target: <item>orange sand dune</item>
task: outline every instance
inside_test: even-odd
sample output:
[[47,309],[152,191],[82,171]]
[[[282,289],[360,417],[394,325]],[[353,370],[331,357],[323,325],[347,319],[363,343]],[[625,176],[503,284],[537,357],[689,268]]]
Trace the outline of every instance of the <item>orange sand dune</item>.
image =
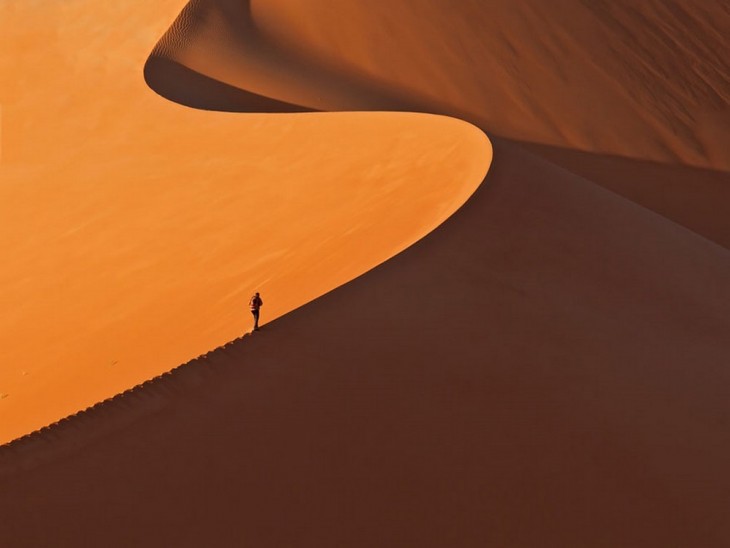
[[[724,1],[602,0],[513,1],[509,0],[394,0],[386,2],[339,1],[335,10],[330,0],[252,0],[252,13],[261,33],[309,58],[353,77],[366,77],[405,93],[461,112],[502,137],[598,153],[730,170],[726,144],[730,139],[730,58],[727,54],[726,32],[730,25],[730,11]],[[215,5],[242,4],[236,0],[215,0]]]
[[510,146],[497,142],[488,183],[436,232],[370,273],[267,325],[259,335],[236,342],[135,391],[0,451],[0,544],[72,546],[363,546],[570,546],[726,546],[730,541],[726,494],[730,491],[728,422],[730,265],[727,252],[666,220]]
[[[302,546],[724,546],[730,543],[727,510],[730,408],[725,389],[729,382],[730,255],[727,251],[675,223],[530,154],[512,142],[496,138],[494,160],[486,184],[443,226],[378,268],[267,325],[262,334],[234,342],[153,382],[0,450],[0,545],[200,546],[205,545]],[[329,7],[312,0],[312,12],[299,13],[295,4],[253,2],[253,18],[243,1],[195,1],[163,40],[147,66],[147,81],[159,92],[196,105],[245,110],[250,99],[261,108],[366,108],[427,107],[438,102],[380,77],[331,66],[340,52],[312,50],[305,31],[316,19],[323,37],[343,32],[339,48],[354,55],[377,42],[356,33],[365,4],[348,0]],[[668,134],[664,122],[692,107],[680,93],[675,112],[649,112],[643,122],[625,118],[583,129],[567,104],[548,106],[564,90],[540,73],[546,94],[529,100],[561,124],[560,132],[588,136],[602,144],[584,164],[569,155],[566,161],[594,168],[597,160],[611,162],[616,178],[624,173],[611,160],[624,152],[605,143],[643,151],[636,161],[684,162],[684,168],[714,165]],[[476,2],[431,2],[412,18],[406,8],[417,4],[394,0],[382,14],[380,40],[402,39],[403,49],[377,65],[403,67],[410,43],[452,44],[467,39],[448,22],[455,18],[469,23],[505,13],[475,11]],[[660,10],[655,18],[617,3],[624,25],[668,28]],[[525,40],[541,41],[541,26],[522,27],[523,9],[500,26]],[[424,40],[418,21],[440,18],[446,37],[442,42]],[[509,122],[517,108],[503,97],[488,104]],[[281,32],[301,41],[299,51],[291,54],[273,33]],[[553,8],[541,20],[550,37],[550,22],[565,17]],[[198,82],[210,96],[181,89],[182,82]],[[465,107],[478,110],[484,99],[476,92]],[[630,117],[637,112],[623,105],[611,117]],[[632,90],[631,78],[618,72],[619,84]],[[491,37],[479,35],[465,44],[474,47]],[[499,80],[481,69],[471,77]],[[570,59],[576,44],[567,41],[564,53]],[[499,130],[518,140],[540,140]],[[652,134],[662,146],[644,145]],[[703,22],[710,36],[717,21]],[[453,78],[465,88],[465,74]],[[667,142],[672,155],[660,156]]]
[[0,443],[41,427],[165,371],[242,334],[251,324],[246,302],[254,289],[273,296],[263,311],[267,322],[377,265],[429,232],[462,204],[484,177],[491,155],[486,137],[477,129],[457,120],[416,114],[322,114],[299,117],[242,116],[194,111],[165,101],[146,88],[140,68],[180,6],[179,1],[147,7],[78,0],[56,6],[4,2],[0,8],[3,62],[0,68],[3,111],[3,154],[0,166],[0,299],[4,311],[0,320]]
[[[578,1],[446,0],[338,1],[335,8],[330,0],[293,1],[289,0],[197,0],[159,48],[158,55],[177,60],[188,68],[230,85],[247,87],[252,69],[263,74],[256,82],[258,92],[280,100],[322,110],[417,110],[447,114],[468,120],[494,135],[542,146],[531,148],[555,163],[592,180],[596,173],[609,172],[599,183],[730,248],[730,156],[730,64],[725,34],[730,25],[730,13],[723,1]],[[667,180],[665,165],[687,167]],[[173,37],[188,30],[192,39],[183,42]],[[236,33],[242,23],[254,33]]]

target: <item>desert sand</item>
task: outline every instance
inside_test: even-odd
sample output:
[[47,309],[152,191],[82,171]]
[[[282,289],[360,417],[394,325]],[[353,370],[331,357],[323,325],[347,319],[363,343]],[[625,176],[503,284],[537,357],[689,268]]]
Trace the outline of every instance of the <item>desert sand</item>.
[[[0,274],[0,298],[5,311],[0,318],[0,443],[19,437],[149,379],[243,334],[252,324],[246,303],[255,289],[275,297],[268,301],[263,315],[268,322],[368,270],[425,235],[458,208],[482,181],[491,157],[490,143],[481,131],[457,119],[407,113],[246,116],[192,110],[162,99],[146,87],[141,68],[161,34],[180,9],[179,1],[148,8],[75,1],[55,8],[3,3],[3,36],[13,64],[3,68],[3,158],[0,167],[0,243],[4,266]],[[50,45],[44,37],[61,33]],[[91,43],[103,56],[88,51]]]
[[[193,1],[154,50],[144,73],[150,88],[185,105],[222,110],[417,110],[457,116],[486,130],[494,146],[494,159],[484,182],[455,214],[413,211],[416,230],[396,235],[387,253],[370,255],[371,267],[438,225],[435,230],[383,264],[270,323],[260,334],[232,342],[155,380],[0,449],[0,544],[11,546],[53,545],[458,546],[726,546],[730,541],[728,510],[730,444],[727,388],[730,377],[730,253],[727,249],[727,159],[723,142],[728,91],[721,35],[729,16],[722,2],[647,4],[562,2],[549,10],[532,1],[515,8],[506,2],[392,0],[383,8],[354,0],[336,3]],[[473,127],[446,119],[413,117],[402,123],[444,123],[465,147],[462,176],[486,170],[488,145]],[[451,212],[474,190],[461,177]],[[170,104],[169,125],[188,113]],[[417,147],[427,146],[444,131],[436,128]],[[306,147],[311,123],[294,146]],[[294,126],[312,115],[289,115]],[[314,158],[302,168],[318,169]]]

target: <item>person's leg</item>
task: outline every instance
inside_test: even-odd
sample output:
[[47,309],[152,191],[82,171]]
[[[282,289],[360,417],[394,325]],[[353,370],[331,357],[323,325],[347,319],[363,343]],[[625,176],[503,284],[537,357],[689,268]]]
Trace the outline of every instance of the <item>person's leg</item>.
[[259,311],[257,310],[253,310],[252,312],[254,319],[254,330],[258,329],[259,313]]

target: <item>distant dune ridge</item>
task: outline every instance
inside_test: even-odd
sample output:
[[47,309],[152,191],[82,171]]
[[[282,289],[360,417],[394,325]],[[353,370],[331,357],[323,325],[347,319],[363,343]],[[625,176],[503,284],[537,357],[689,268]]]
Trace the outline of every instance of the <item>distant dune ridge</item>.
[[730,376],[730,266],[726,156],[728,73],[723,38],[730,14],[723,2],[537,2],[392,0],[382,5],[358,1],[201,0],[191,2],[151,55],[144,75],[157,92],[194,107],[225,110],[374,109],[420,110],[458,116],[489,132],[495,150],[487,180],[462,207],[436,230],[384,264],[265,326],[261,334],[231,343],[155,381],[0,450],[0,545],[56,545],[451,546],[724,546],[729,544]]
[[[288,0],[202,0],[192,3],[157,52],[227,84],[250,85],[249,71],[261,72],[256,91],[279,100],[321,110],[417,110],[455,115],[499,136],[526,144],[546,158],[660,213],[721,244],[730,247],[729,197],[730,87],[730,64],[725,36],[730,20],[727,5],[718,1],[561,1],[459,0],[372,2],[342,0],[335,9],[329,0],[302,2]],[[179,29],[187,29],[196,40],[178,40]],[[668,179],[663,166],[685,166]],[[236,31],[245,20],[251,33],[244,37]]]
[[[138,384],[243,334],[252,324],[246,305],[253,290],[277,295],[267,302],[264,317],[267,322],[333,289],[404,249],[434,228],[463,203],[483,179],[492,156],[489,141],[481,130],[461,120],[417,113],[320,113],[310,116],[237,115],[186,108],[160,98],[145,85],[141,66],[180,8],[178,2],[135,10],[124,4],[77,1],[45,7],[34,4],[1,4],[2,39],[13,56],[0,66],[4,107],[0,199],[0,299],[6,310],[0,317],[0,443],[7,442]],[[254,92],[228,86],[212,94],[210,78],[197,77],[192,98],[210,97],[218,107],[245,100],[252,110],[286,106]],[[180,66],[162,61],[148,63],[146,73],[188,75]]]

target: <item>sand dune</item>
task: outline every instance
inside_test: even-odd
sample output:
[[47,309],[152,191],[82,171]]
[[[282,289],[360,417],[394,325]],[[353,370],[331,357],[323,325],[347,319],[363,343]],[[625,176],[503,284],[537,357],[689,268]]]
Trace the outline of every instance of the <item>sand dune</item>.
[[[610,172],[595,181],[729,248],[730,244],[730,163],[725,144],[730,141],[730,69],[723,30],[730,26],[730,13],[721,1],[584,2],[569,0],[550,3],[534,0],[528,2],[461,0],[398,0],[376,3],[342,0],[334,10],[330,1],[293,2],[289,0],[197,0],[176,29],[185,29],[193,39],[184,41],[168,36],[156,53],[178,61],[193,70],[229,84],[246,87],[252,70],[264,73],[257,81],[257,93],[319,110],[415,110],[452,115],[473,123],[494,135],[529,144],[549,160],[593,181],[597,172]],[[666,180],[668,166],[686,166]],[[253,33],[236,33],[243,21]],[[636,171],[628,160],[645,162]]]
[[[0,251],[4,265],[0,273],[0,395],[0,443],[28,433],[150,378],[241,335],[250,326],[246,303],[254,289],[277,296],[265,305],[267,322],[370,269],[426,234],[466,200],[483,178],[491,157],[488,140],[479,130],[461,121],[419,114],[320,114],[303,117],[240,116],[194,111],[161,99],[146,87],[140,70],[156,41],[181,7],[178,1],[148,9],[77,0],[58,7],[2,3],[3,51],[12,54],[2,67],[3,157],[0,166]],[[253,93],[239,90],[255,109],[264,106]],[[88,54],[89,44],[104,54]]]
[[534,0],[515,3],[508,0],[437,0],[425,3],[419,0],[395,0],[385,3],[366,3],[359,0],[342,0],[334,10],[329,1],[253,0],[252,9],[259,30],[280,44],[347,74],[364,76],[395,89],[461,110],[496,134],[512,139],[605,154],[728,170],[730,162],[723,143],[729,141],[730,68],[724,36],[730,22],[730,13],[723,2],[692,1],[672,2],[591,1],[563,0],[550,3]]
[[[570,170],[602,173],[602,185],[640,194],[624,181],[613,182],[604,172],[644,179],[634,162],[646,162],[651,175],[677,162],[685,169],[672,184],[679,190],[664,205],[686,221],[708,219],[704,235],[720,235],[722,204],[706,205],[722,195],[723,176],[709,145],[699,152],[667,125],[690,109],[696,93],[678,85],[667,109],[638,113],[636,101],[611,99],[604,73],[581,65],[586,92],[609,105],[601,125],[536,63],[515,65],[533,70],[534,95],[499,73],[454,70],[451,96],[439,51],[451,56],[446,43],[488,48],[493,35],[474,31],[489,17],[537,50],[569,16],[528,3],[512,15],[497,1],[484,13],[474,1],[421,3],[393,1],[387,11],[349,0],[332,7],[313,0],[306,11],[283,1],[248,2],[194,2],[155,51],[145,76],[154,90],[185,103],[236,110],[285,104],[287,109],[402,108],[478,114],[464,117],[513,140],[494,138],[494,162],[485,184],[440,228],[378,268],[267,325],[260,336],[244,338],[122,396],[0,450],[0,510],[6,518],[0,537],[2,545],[102,545],[414,546],[725,546],[730,540],[725,500],[730,489],[727,387],[729,371],[730,257],[726,249],[659,215],[524,150],[515,140],[543,143],[532,151],[555,159]],[[636,49],[639,60],[654,53],[665,32],[686,32],[662,7],[656,14],[596,3],[603,18],[638,30],[647,25],[651,46]],[[683,183],[700,168],[719,177],[703,187],[714,189],[682,208]],[[689,14],[686,25],[701,24],[711,40],[724,12],[705,2]],[[584,28],[580,52],[566,29],[557,59],[575,60],[588,48],[595,27]],[[210,94],[186,92],[179,82],[200,82]],[[637,201],[661,210],[660,191]],[[617,68],[612,75],[633,93],[632,79]],[[407,56],[424,60],[428,74],[407,66]],[[433,43],[433,57],[408,48]],[[724,84],[698,65],[703,81]],[[522,107],[535,110],[533,118],[516,117]],[[663,81],[647,68],[647,83]],[[494,80],[497,95],[481,94]],[[584,9],[569,17],[589,22]],[[680,74],[699,85],[680,63]],[[289,53],[286,39],[300,51]]]
[[20,538],[32,546],[52,537],[56,546],[73,546],[80,540],[107,545],[402,546],[723,546],[730,538],[725,502],[730,483],[726,465],[730,450],[726,388],[730,374],[726,338],[730,267],[726,251],[647,211],[512,147],[497,143],[489,180],[462,209],[437,231],[369,274],[268,325],[261,334],[227,346],[149,385],[2,450],[0,510],[6,519],[0,538],[5,546]]

